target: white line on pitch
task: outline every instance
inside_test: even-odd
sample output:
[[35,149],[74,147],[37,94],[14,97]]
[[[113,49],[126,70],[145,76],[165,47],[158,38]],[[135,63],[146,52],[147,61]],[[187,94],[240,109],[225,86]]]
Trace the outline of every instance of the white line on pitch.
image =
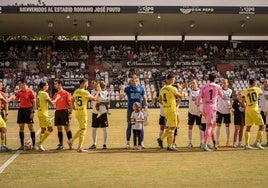
[[[7,167],[22,153],[22,150],[19,150],[9,158],[0,168],[0,174],[2,174]],[[42,129],[39,129],[36,134],[37,137],[40,133],[42,131],[40,130]],[[30,140],[31,139],[27,140],[30,141]]]

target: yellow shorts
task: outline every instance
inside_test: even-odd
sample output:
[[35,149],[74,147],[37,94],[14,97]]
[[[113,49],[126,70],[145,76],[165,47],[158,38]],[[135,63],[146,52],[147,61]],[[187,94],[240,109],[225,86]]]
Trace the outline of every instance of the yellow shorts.
[[258,125],[256,126],[263,125],[264,125],[264,122],[260,113],[258,110],[246,110],[245,113],[245,125],[247,126]]
[[6,124],[1,115],[0,116],[0,128],[5,128],[6,126]]
[[177,127],[178,121],[177,115],[176,111],[172,112],[166,112],[164,113],[166,120],[168,128],[169,127]]
[[86,129],[87,127],[87,116],[76,116],[77,122],[78,120],[79,128],[82,129]]
[[41,128],[45,128],[53,126],[52,125],[51,121],[49,117],[50,116],[38,116],[39,120],[39,125]]

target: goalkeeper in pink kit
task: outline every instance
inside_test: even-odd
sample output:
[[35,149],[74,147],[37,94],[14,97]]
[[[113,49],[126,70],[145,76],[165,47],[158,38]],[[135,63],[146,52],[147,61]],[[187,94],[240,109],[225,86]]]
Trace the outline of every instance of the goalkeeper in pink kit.
[[211,73],[210,75],[209,73],[209,79],[210,83],[205,84],[201,89],[199,94],[198,96],[197,103],[198,107],[202,101],[203,105],[203,114],[205,118],[206,122],[206,128],[205,133],[204,144],[202,147],[204,151],[211,151],[211,150],[208,146],[209,141],[212,135],[216,125],[216,118],[217,104],[217,96],[222,97],[223,95],[221,88],[217,83],[216,85],[216,80],[217,78],[215,73]]

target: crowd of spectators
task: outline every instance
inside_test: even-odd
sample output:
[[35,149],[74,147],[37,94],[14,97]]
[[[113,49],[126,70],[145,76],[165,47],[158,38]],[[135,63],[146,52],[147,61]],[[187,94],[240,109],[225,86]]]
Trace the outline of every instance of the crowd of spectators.
[[[170,67],[164,68],[153,67],[147,68],[140,68],[136,67],[135,70],[140,77],[141,82],[147,87],[149,91],[153,89],[158,89],[160,80],[168,73],[173,71],[177,76],[177,82],[189,82],[191,79],[196,78],[202,82],[202,80],[207,80],[208,73],[216,70],[215,58],[240,56],[263,60],[267,63],[268,50],[266,46],[257,48],[253,51],[249,51],[248,49],[218,48],[217,45],[213,45],[206,43],[201,46],[197,46],[193,51],[182,51],[177,47],[169,47],[165,48],[161,45],[141,45],[136,51],[132,45],[112,45],[107,49],[99,45],[95,45],[91,53],[87,53],[82,48],[75,50],[52,51],[51,46],[39,45],[33,46],[29,45],[25,45],[20,48],[11,45],[5,53],[1,52],[1,59],[10,63],[12,68],[5,67],[0,71],[0,75],[6,87],[6,93],[16,92],[17,89],[16,82],[20,77],[26,77],[30,87],[37,91],[40,80],[51,80],[55,78],[82,78],[80,77],[92,78],[92,75],[89,75],[89,70],[87,66],[89,62],[89,55],[93,54],[97,63],[109,62],[114,63],[128,61],[140,61],[144,62],[157,61],[169,61],[173,62]],[[119,66],[120,68],[113,65],[106,69],[96,69],[94,77],[106,82],[114,92],[119,91],[122,85],[126,85],[128,82],[129,67]],[[267,72],[266,68],[256,66],[253,68],[243,65],[235,65],[233,71],[228,71],[226,76],[232,81],[239,80],[247,80],[251,77],[255,77],[261,81],[266,78]],[[220,78],[225,76],[218,73]],[[74,67],[72,62],[77,62]]]
[[40,45],[34,46],[29,45],[25,45],[20,48],[16,46],[10,46],[7,52],[1,52],[1,61],[4,62],[4,68],[0,71],[0,75],[4,84],[8,87],[6,87],[6,92],[9,93],[16,92],[17,88],[16,83],[20,78],[25,77],[28,83],[29,87],[37,91],[39,82],[42,80],[50,81],[51,79],[58,78],[80,78],[84,77],[89,78],[87,63],[88,65],[88,54],[81,49],[81,47],[78,51],[72,50],[74,49],[63,51],[52,51],[50,46],[44,46]]
[[124,61],[143,61],[147,62],[176,61],[182,62],[189,61],[210,61],[217,58],[224,60],[241,59],[253,61],[268,61],[268,50],[267,46],[262,46],[262,45],[255,49],[246,48],[240,47],[229,47],[231,46],[218,47],[217,45],[206,42],[202,45],[198,46],[194,49],[185,50],[181,48],[175,47],[165,47],[165,48],[161,45],[141,45],[136,51],[134,46],[128,45],[112,45],[106,49],[100,45],[95,45],[93,50],[96,55],[96,61],[101,62],[107,60],[114,62],[122,63]]
[[125,45],[120,45],[116,46],[112,45],[107,49],[99,45],[100,46],[95,45],[93,50],[96,55],[96,61],[101,63],[108,60],[115,63],[121,63],[125,61],[129,61],[158,62],[164,62],[169,61],[173,62],[180,61],[178,62],[191,61],[203,61],[212,60],[215,53],[214,48],[209,48],[209,50],[202,50],[205,49],[201,47],[197,47],[195,51],[188,51],[184,52],[177,47],[167,47],[165,48],[161,45],[141,45],[136,51],[133,46]]

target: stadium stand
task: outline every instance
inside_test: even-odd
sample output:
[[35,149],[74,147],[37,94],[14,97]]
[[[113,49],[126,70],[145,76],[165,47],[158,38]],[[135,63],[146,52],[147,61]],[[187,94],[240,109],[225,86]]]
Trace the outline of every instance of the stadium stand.
[[129,67],[124,67],[124,62],[128,61],[132,62],[136,61],[143,62],[176,62],[174,66],[156,67],[135,67],[140,79],[141,84],[145,86],[150,101],[151,97],[151,92],[159,90],[161,80],[168,73],[172,71],[178,75],[177,82],[187,82],[194,78],[198,79],[201,86],[207,81],[206,74],[212,71],[218,71],[222,78],[227,77],[232,83],[233,90],[237,92],[248,86],[247,80],[251,77],[255,77],[262,81],[266,76],[267,71],[263,66],[259,68],[260,62],[267,62],[268,54],[268,50],[262,41],[257,45],[255,41],[242,43],[236,48],[229,47],[227,41],[205,42],[188,41],[184,48],[173,41],[169,42],[150,42],[142,41],[138,47],[132,42],[121,43],[123,41],[99,41],[91,45],[88,52],[86,41],[56,41],[54,45],[52,41],[7,41],[5,50],[3,41],[0,42],[0,55],[3,69],[0,74],[6,87],[6,92],[9,93],[16,91],[16,80],[25,75],[29,82],[31,88],[37,91],[37,86],[41,79],[48,80],[58,77],[69,78],[78,78],[82,77],[91,78],[96,78],[107,83],[112,91],[111,96],[111,100],[118,100],[120,87],[127,84],[128,73]]

